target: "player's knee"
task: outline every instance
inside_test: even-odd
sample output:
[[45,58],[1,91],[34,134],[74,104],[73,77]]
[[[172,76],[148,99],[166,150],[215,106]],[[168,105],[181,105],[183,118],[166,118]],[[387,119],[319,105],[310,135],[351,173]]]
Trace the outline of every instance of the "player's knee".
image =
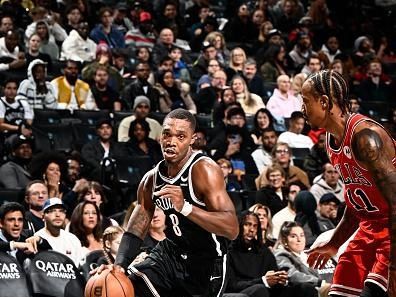
[[386,292],[377,285],[373,283],[367,282],[365,284],[361,294],[360,297],[388,297],[387,292]]

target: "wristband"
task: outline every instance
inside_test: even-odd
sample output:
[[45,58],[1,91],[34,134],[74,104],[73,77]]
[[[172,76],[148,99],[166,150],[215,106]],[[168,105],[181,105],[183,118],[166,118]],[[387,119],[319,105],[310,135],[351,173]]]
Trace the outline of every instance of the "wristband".
[[184,201],[184,204],[181,210],[180,211],[181,214],[185,216],[187,216],[191,213],[193,209],[193,205],[187,201]]
[[114,264],[121,266],[126,272],[128,267],[129,266],[139,253],[140,252],[140,248],[143,242],[143,240],[137,236],[130,232],[125,232],[123,235],[117,254],[116,259]]

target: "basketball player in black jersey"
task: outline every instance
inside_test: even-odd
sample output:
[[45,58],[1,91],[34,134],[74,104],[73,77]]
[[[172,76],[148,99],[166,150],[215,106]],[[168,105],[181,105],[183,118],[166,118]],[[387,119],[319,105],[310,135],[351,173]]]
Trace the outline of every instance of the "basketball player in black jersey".
[[[122,239],[115,263],[115,269],[122,269],[130,274],[137,296],[170,296],[174,297],[203,296],[213,297],[222,295],[225,285],[227,244],[238,236],[238,223],[233,204],[226,192],[221,168],[212,160],[200,153],[193,153],[191,146],[194,141],[195,119],[191,113],[182,109],[176,109],[168,114],[164,120],[162,135],[160,139],[164,160],[144,176],[138,188],[138,203],[131,216],[125,233]],[[166,215],[166,239],[159,243],[142,263],[133,266],[129,265],[136,256],[147,232],[156,206],[160,207]]]

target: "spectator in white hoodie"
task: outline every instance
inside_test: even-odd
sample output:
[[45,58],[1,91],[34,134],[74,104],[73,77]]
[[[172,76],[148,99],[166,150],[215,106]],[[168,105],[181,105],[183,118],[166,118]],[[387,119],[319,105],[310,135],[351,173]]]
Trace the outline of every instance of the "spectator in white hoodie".
[[96,55],[96,43],[88,37],[89,31],[89,27],[87,22],[80,22],[77,27],[77,29],[73,29],[65,40],[62,45],[61,56],[61,60],[66,60],[70,59],[75,61],[86,62],[91,62],[95,59]]

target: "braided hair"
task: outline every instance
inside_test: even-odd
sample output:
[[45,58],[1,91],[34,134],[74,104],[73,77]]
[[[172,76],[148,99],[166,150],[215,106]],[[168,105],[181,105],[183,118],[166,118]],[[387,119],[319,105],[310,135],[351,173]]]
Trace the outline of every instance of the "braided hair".
[[349,90],[347,82],[344,79],[341,74],[336,71],[332,70],[323,70],[312,74],[307,77],[307,81],[310,81],[314,91],[317,96],[325,95],[329,97],[329,110],[331,110],[333,106],[333,103],[335,103],[339,106],[341,110],[343,115],[349,112],[350,108],[349,95]]
[[105,257],[109,265],[114,263],[114,259],[111,254],[110,247],[109,249],[106,245],[106,241],[109,241],[110,243],[114,240],[115,240],[118,235],[124,233],[124,231],[121,227],[117,226],[111,226],[107,228],[106,228],[104,232],[103,233],[102,246]]

